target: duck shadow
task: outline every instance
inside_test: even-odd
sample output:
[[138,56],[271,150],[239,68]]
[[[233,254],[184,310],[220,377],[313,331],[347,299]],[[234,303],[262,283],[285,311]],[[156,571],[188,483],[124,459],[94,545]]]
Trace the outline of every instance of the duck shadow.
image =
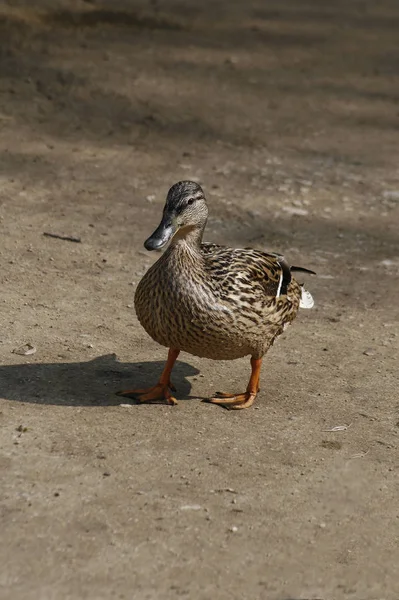
[[[156,383],[166,362],[160,361],[133,363],[124,363],[117,361],[115,353],[98,357],[88,362],[64,363],[21,364],[0,366],[0,397],[12,401],[64,406],[114,406],[125,402],[135,404],[135,399],[116,397],[115,392],[121,389],[149,387]],[[198,369],[184,362],[178,361],[173,369],[173,382],[177,389],[176,398],[187,399],[192,386],[186,378],[199,373]]]

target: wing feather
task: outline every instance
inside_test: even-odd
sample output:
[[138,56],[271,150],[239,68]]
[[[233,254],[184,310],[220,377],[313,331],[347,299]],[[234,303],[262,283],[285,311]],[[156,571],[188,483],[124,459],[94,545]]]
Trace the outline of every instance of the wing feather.
[[232,286],[234,286],[234,279],[238,278],[242,286],[251,286],[255,283],[259,284],[267,296],[277,297],[286,295],[292,279],[292,271],[299,271],[314,274],[314,272],[301,267],[291,267],[283,256],[275,253],[268,253],[250,248],[234,249],[211,243],[202,243],[201,250],[206,259],[207,266],[215,276],[219,277]]

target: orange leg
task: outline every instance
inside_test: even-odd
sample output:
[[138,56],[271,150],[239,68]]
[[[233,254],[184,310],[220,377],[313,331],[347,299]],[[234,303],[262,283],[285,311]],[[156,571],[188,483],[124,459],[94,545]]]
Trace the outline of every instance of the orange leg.
[[148,388],[123,390],[116,393],[119,396],[137,399],[141,403],[166,400],[168,404],[175,405],[177,404],[177,400],[171,395],[170,390],[175,391],[175,389],[170,380],[170,376],[175,362],[180,352],[180,350],[169,348],[168,357],[164,369],[158,382],[155,386]]
[[228,409],[242,409],[250,407],[253,403],[259,390],[259,382],[262,359],[257,359],[251,358],[251,368],[252,370],[250,380],[245,393],[235,394],[230,394],[218,392],[215,397],[210,398],[208,402],[220,405]]

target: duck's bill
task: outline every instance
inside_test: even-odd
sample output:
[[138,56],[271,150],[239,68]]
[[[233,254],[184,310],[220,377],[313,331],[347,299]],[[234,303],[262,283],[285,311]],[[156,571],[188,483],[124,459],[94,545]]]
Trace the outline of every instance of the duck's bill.
[[165,219],[163,219],[158,227],[150,237],[145,241],[144,246],[149,251],[155,250],[159,250],[166,246],[169,241],[170,241],[177,230],[177,226],[170,221]]

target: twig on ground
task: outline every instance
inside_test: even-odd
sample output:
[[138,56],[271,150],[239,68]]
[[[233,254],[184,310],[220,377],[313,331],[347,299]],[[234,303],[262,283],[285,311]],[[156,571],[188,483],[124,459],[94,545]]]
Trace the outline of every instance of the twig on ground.
[[352,423],[349,423],[351,424],[337,426],[330,428],[322,430],[324,432],[329,432],[344,431],[351,427]]
[[52,233],[48,232],[43,232],[44,236],[63,240],[77,243],[81,243],[81,238],[72,236],[66,236]]
[[355,454],[350,457],[352,459],[361,458],[367,455],[370,451],[371,450],[368,450],[364,452],[360,452]]

